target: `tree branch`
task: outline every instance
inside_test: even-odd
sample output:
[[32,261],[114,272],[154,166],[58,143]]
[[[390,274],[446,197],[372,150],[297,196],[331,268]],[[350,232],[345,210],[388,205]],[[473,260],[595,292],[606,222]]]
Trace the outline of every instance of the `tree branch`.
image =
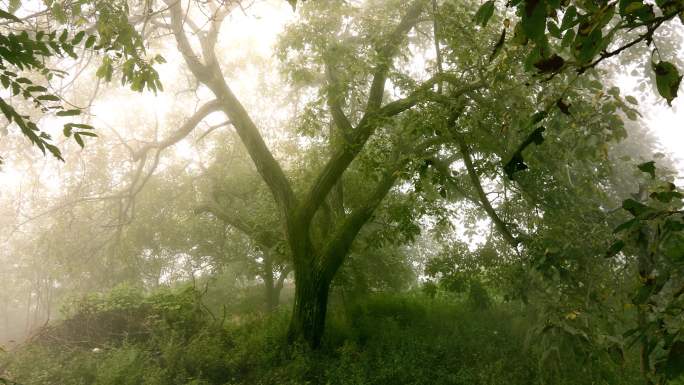
[[[257,127],[246,110],[232,91],[224,79],[220,66],[214,52],[215,36],[214,30],[218,31],[217,23],[213,24],[209,36],[202,40],[202,48],[206,65],[202,64],[194,54],[183,29],[183,14],[180,1],[170,6],[172,30],[181,51],[190,69],[196,78],[210,89],[221,103],[221,109],[229,118],[242,142],[246,148],[258,171],[271,191],[280,209],[284,212],[288,227],[292,228],[291,217],[296,205],[296,200],[290,184],[281,167],[266,145]],[[168,4],[174,0],[166,0]]]
[[350,214],[347,217],[343,223],[333,235],[331,240],[327,245],[324,251],[322,262],[320,266],[321,272],[325,277],[332,278],[343,262],[349,251],[354,240],[363,226],[371,217],[373,213],[393,186],[399,175],[399,170],[407,163],[407,159],[397,162],[394,166],[387,169],[381,180],[362,206],[358,207]]
[[159,142],[149,143],[132,153],[133,160],[137,161],[146,153],[150,150],[155,148],[160,151],[177,143],[191,133],[202,120],[212,113],[221,110],[221,104],[219,100],[214,100],[205,104],[196,111],[192,116],[187,119],[181,127],[180,127],[167,138]]
[[479,177],[472,161],[471,154],[465,139],[461,134],[457,132],[453,134],[457,142],[472,185],[475,190],[482,208],[483,208],[495,225],[497,229],[506,241],[514,248],[520,243],[520,239],[513,236],[505,222],[500,218],[492,206],[481,184]]
[[194,211],[196,214],[209,213],[226,224],[231,226],[238,230],[247,236],[258,245],[264,249],[269,250],[277,246],[280,239],[275,232],[265,230],[261,230],[248,223],[242,218],[221,208],[217,203],[212,201],[198,206]]
[[353,127],[344,113],[342,107],[341,93],[339,81],[329,61],[326,58],[325,63],[325,71],[328,82],[327,93],[327,103],[330,109],[333,120],[338,128],[345,137],[351,133],[353,129]]
[[379,62],[375,70],[365,113],[347,144],[342,146],[335,151],[318,176],[302,203],[296,222],[300,226],[305,228],[307,232],[314,215],[323,202],[330,191],[339,180],[344,172],[359,153],[367,141],[379,125],[377,120],[379,116],[378,111],[382,102],[389,64],[405,34],[416,24],[425,4],[425,0],[417,0],[411,5],[399,24],[387,39],[387,43],[379,50]]
[[[377,208],[393,186],[401,174],[401,169],[410,162],[411,158],[400,148],[396,148],[395,156],[399,158],[394,160],[384,171],[381,179],[369,197],[364,200],[364,204],[356,208],[347,216],[342,224],[332,236],[325,249],[320,267],[323,275],[332,278],[343,262],[360,230],[370,219]],[[443,143],[444,138],[433,137],[422,142],[414,147],[410,153],[423,155],[426,150],[436,145]]]

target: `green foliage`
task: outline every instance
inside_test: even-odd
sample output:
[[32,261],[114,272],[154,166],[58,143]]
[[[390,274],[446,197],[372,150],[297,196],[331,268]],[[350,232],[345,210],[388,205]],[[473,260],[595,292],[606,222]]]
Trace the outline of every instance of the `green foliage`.
[[[624,0],[609,2],[538,0],[515,0],[506,2],[506,8],[515,8],[520,21],[514,26],[513,44],[527,45],[530,41],[532,46],[529,52],[527,62],[532,65],[542,74],[556,75],[568,68],[573,68],[581,73],[594,67],[606,59],[618,55],[629,48],[643,42],[650,46],[654,44],[654,33],[662,26],[678,17],[683,20],[684,4],[680,1],[656,1],[655,5],[641,0]],[[659,93],[669,104],[676,97],[681,78],[677,69],[672,63],[662,61],[652,65]],[[493,0],[482,5],[476,16],[476,23],[484,26],[493,12]],[[635,37],[629,33],[633,31],[640,31]],[[610,48],[616,44],[618,48]]]
[[[330,316],[330,330],[321,351],[313,352],[302,346],[288,346],[283,343],[288,321],[287,313],[277,313],[267,318],[257,318],[221,325],[199,317],[193,333],[187,333],[188,324],[175,323],[151,330],[147,338],[136,340],[124,336],[93,349],[85,346],[46,344],[35,341],[15,354],[8,367],[13,379],[25,385],[61,383],[65,385],[80,384],[112,385],[117,384],[303,384],[307,383],[348,384],[522,384],[537,383],[547,376],[545,369],[537,365],[541,352],[534,346],[525,351],[524,342],[528,316],[513,307],[495,304],[489,309],[473,313],[467,304],[440,300],[431,300],[419,295],[390,295],[382,294],[359,299],[345,307],[335,307]],[[186,302],[184,292],[175,293],[172,301],[166,293],[163,300],[153,300],[158,294],[143,300],[131,289],[120,289],[110,295],[105,308],[129,309],[133,303],[163,302],[160,309],[177,306],[182,308]],[[578,363],[570,363],[562,369],[557,384],[574,384],[587,383],[607,372],[619,376],[620,367],[605,361],[600,369],[589,371]],[[620,384],[631,384],[629,373],[625,373]]]
[[679,378],[683,374],[681,358],[682,354],[684,323],[682,319],[682,306],[684,299],[684,217],[682,202],[683,194],[669,181],[655,178],[657,172],[653,161],[638,166],[640,171],[650,174],[652,179],[645,196],[635,196],[639,201],[630,198],[623,202],[623,208],[631,214],[632,218],[616,227],[615,232],[621,237],[618,241],[622,246],[622,252],[634,258],[637,266],[638,281],[632,284],[631,302],[637,309],[637,321],[635,327],[625,332],[624,337],[629,339],[630,344],[640,344],[644,357],[644,365],[648,366],[647,378],[657,382]]
[[[67,72],[51,67],[50,59],[67,57],[77,59],[90,51],[104,56],[102,64],[97,72],[98,77],[111,80],[113,65],[122,62],[122,84],[130,84],[132,90],[141,91],[146,88],[155,92],[162,89],[159,77],[152,64],[165,62],[160,55],[149,61],[144,58],[145,50],[140,36],[128,21],[128,7],[125,2],[93,0],[78,3],[78,8],[73,7],[69,16],[64,13],[63,4],[58,1],[45,3],[60,24],[72,23],[73,27],[65,24],[63,29],[46,30],[32,27],[12,14],[21,7],[21,1],[11,1],[9,12],[1,11],[0,17],[9,20],[10,25],[4,24],[0,33],[0,84],[13,96],[19,96],[33,104],[34,109],[43,114],[54,113],[59,117],[71,117],[81,115],[81,109],[66,109],[62,103],[62,99],[32,78],[39,74],[45,82],[68,76]],[[8,121],[17,125],[23,135],[44,153],[48,152],[58,159],[63,160],[60,149],[54,144],[51,136],[39,128],[30,114],[20,113],[6,98],[0,98],[0,110]],[[85,144],[82,137],[94,137],[93,127],[87,124],[65,123],[63,136],[72,137],[82,148]],[[85,23],[94,23],[98,34],[90,34],[80,26]],[[91,8],[88,16],[82,8]]]

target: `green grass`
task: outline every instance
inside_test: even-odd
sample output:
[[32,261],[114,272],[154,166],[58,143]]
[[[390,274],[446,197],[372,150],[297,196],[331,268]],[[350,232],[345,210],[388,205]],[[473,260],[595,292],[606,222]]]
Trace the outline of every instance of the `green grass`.
[[[500,304],[477,310],[467,304],[445,299],[430,299],[421,295],[372,295],[345,305],[335,302],[330,312],[324,343],[320,350],[313,352],[302,346],[287,346],[284,341],[289,319],[286,309],[268,316],[256,313],[243,317],[238,324],[216,320],[198,307],[191,306],[194,297],[187,291],[174,297],[168,293],[143,299],[128,297],[127,301],[100,299],[101,306],[86,317],[79,313],[66,322],[49,330],[53,338],[44,337],[3,358],[7,366],[5,375],[23,385],[53,384],[57,385],[212,384],[467,384],[638,384],[638,370],[618,365],[584,365],[581,359],[564,362],[550,370],[539,364],[542,353],[532,344],[525,348],[528,321],[520,308]],[[91,336],[100,326],[107,335],[96,339],[98,344],[69,341],[80,328],[72,321],[89,322]],[[101,304],[109,301],[117,304],[115,308]]]

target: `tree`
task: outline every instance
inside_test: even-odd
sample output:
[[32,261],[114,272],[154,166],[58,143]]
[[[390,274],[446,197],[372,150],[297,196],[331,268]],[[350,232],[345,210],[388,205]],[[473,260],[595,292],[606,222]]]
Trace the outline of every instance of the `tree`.
[[[328,102],[335,124],[336,134],[345,140],[332,148],[332,155],[318,174],[313,184],[300,194],[295,193],[282,167],[269,150],[255,124],[232,91],[224,78],[214,49],[220,25],[226,14],[226,10],[216,9],[209,31],[201,37],[202,55],[197,55],[188,39],[185,27],[194,23],[184,23],[185,15],[180,3],[169,2],[172,31],[188,66],[196,78],[208,88],[220,102],[220,108],[230,120],[274,198],[283,219],[284,233],[290,248],[296,284],[295,299],[290,334],[291,339],[304,338],[312,347],[318,347],[322,336],[331,281],[347,256],[352,243],[363,226],[371,217],[375,209],[400,176],[402,170],[412,158],[397,152],[404,149],[394,147],[394,154],[381,169],[380,179],[364,204],[347,212],[340,210],[341,216],[337,225],[328,224],[321,229],[326,239],[312,239],[315,227],[325,225],[317,214],[343,175],[374,133],[395,117],[418,103],[417,94],[434,84],[434,80],[417,89],[408,97],[383,104],[385,89],[391,62],[398,52],[406,35],[419,21],[425,5],[424,1],[415,2],[406,7],[401,7],[402,16],[377,48],[376,63],[368,80],[371,84],[363,115],[354,125],[343,112],[341,96],[334,91],[335,69],[329,68],[330,88]],[[420,153],[431,150],[435,141],[426,141],[413,147],[411,153]],[[463,84],[455,94],[462,94],[479,87],[478,84]]]

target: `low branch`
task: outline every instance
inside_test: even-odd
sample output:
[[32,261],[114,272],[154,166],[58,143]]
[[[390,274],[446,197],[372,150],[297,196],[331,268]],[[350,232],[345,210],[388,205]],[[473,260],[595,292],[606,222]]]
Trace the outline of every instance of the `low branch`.
[[211,201],[197,206],[194,211],[196,214],[209,213],[226,224],[233,227],[247,236],[257,245],[265,250],[270,250],[276,247],[280,241],[280,238],[276,232],[262,229],[255,225],[248,223],[245,219],[234,213],[229,212],[218,205],[218,203]]
[[386,168],[379,182],[369,197],[364,200],[364,204],[356,208],[345,218],[343,223],[332,236],[324,250],[322,263],[320,267],[324,276],[331,278],[339,268],[348,254],[354,240],[362,228],[370,219],[377,208],[401,175],[401,170],[410,162],[411,158],[408,154],[424,155],[427,150],[444,142],[444,138],[435,137],[426,140],[414,146],[411,152],[405,151],[401,148],[396,148],[395,155],[396,159]]
[[376,209],[390,190],[394,185],[400,174],[399,170],[407,163],[407,159],[396,163],[394,167],[390,167],[383,175],[381,180],[362,206],[358,207],[349,214],[345,220],[332,237],[324,251],[322,261],[320,268],[323,276],[331,279],[337,271],[344,261],[349,252],[354,240],[363,226],[371,217]]

